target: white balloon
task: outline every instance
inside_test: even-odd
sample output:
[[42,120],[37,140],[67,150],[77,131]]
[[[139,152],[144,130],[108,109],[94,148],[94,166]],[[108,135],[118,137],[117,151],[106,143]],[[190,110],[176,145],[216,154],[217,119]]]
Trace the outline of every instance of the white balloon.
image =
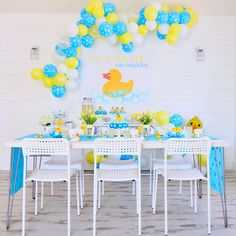
[[147,20],[145,24],[150,31],[151,31],[155,30],[157,25],[156,21],[149,21]]
[[75,24],[73,24],[69,26],[67,30],[67,36],[69,37],[73,37],[77,36],[78,32],[78,26]]
[[64,56],[61,56],[56,53],[53,53],[52,58],[53,61],[56,65],[65,63],[66,59]]
[[99,26],[103,23],[106,22],[106,18],[104,17],[103,17],[99,19],[96,19],[96,23],[98,27]]
[[107,38],[107,39],[110,44],[113,45],[117,44],[118,40],[116,35],[113,35]]
[[59,73],[66,74],[67,74],[68,70],[67,66],[64,64],[60,64],[57,66],[57,70]]
[[79,76],[79,72],[75,69],[68,69],[68,71],[66,75],[69,80],[74,80]]
[[133,41],[134,45],[138,46],[142,44],[143,42],[143,36],[137,33],[135,34],[133,34]]
[[164,35],[168,34],[169,30],[169,25],[167,24],[162,24],[164,25],[160,25],[158,29],[159,32]]
[[74,80],[69,80],[66,85],[67,90],[75,92],[73,91],[76,91],[78,88],[78,83]]
[[184,38],[188,35],[189,31],[189,30],[188,26],[181,24],[181,27],[180,38]]
[[67,30],[65,29],[61,29],[63,28],[59,29],[57,33],[58,37],[60,40],[64,40],[68,39],[67,32]]
[[161,10],[162,6],[159,2],[154,1],[151,5],[155,7],[158,11]]
[[138,31],[138,24],[134,22],[132,22],[127,25],[128,31],[132,34],[139,32]]
[[57,45],[58,45],[62,48],[67,48],[71,46],[70,43],[69,39],[63,39],[65,40],[60,39],[59,41],[58,39]]

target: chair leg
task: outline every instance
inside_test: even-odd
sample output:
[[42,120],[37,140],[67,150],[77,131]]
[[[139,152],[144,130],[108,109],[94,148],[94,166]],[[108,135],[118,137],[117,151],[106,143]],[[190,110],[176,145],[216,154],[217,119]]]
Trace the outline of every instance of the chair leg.
[[193,208],[193,188],[192,179],[190,182],[190,207]]
[[131,182],[133,183],[132,190],[132,194],[134,197],[135,193],[135,185],[136,185],[134,180]]
[[154,173],[152,165],[152,157],[151,157],[150,161],[150,165],[149,180],[149,195],[152,195],[153,190],[152,186],[153,188],[152,182],[153,184],[153,173]]
[[82,210],[83,208],[83,179],[82,174],[83,176],[82,170],[78,173],[80,173],[80,177],[79,175],[80,181],[80,190],[79,188],[80,194],[80,206]]
[[105,181],[102,181],[102,196],[106,195],[105,194]]
[[180,179],[179,191],[179,195],[182,195],[182,181]]
[[76,192],[77,206],[77,214],[79,217],[80,213],[80,206],[79,195],[81,192],[81,190],[79,194],[79,182],[78,177],[79,179],[78,171],[76,171]]
[[[208,191],[208,235],[211,235],[211,202],[210,189],[211,191],[210,182],[210,178],[208,175],[208,179],[207,183],[208,181],[208,187],[207,185]],[[208,172],[209,174],[209,171]]]
[[136,187],[136,206],[137,216],[139,213],[139,202],[138,189],[138,181],[135,181]]
[[23,185],[23,191],[22,206],[22,236],[25,236],[25,218],[26,206],[25,208],[26,202],[26,186],[25,186],[26,184],[24,180]]
[[103,182],[101,181],[99,181],[98,186],[98,209],[100,209],[101,203],[101,190]]
[[138,235],[141,235],[141,179],[139,178],[138,182],[137,180],[138,184],[138,190],[137,188],[138,192],[137,190],[138,200]]
[[97,180],[94,175],[94,185],[93,192],[94,190],[93,197],[93,236],[96,236],[96,222],[97,206],[97,188],[98,188],[97,184]]
[[167,200],[167,180],[165,176],[164,178],[164,200],[165,198],[164,202],[165,201],[164,205],[165,211],[165,236],[169,235],[168,234],[168,215]]
[[156,173],[154,175],[155,179],[155,183],[153,191],[154,191],[153,195],[154,193],[154,204],[153,207],[154,205],[153,210],[153,214],[156,214],[156,209],[157,199],[157,195],[158,181],[158,175],[157,171],[155,171]]
[[[71,204],[70,202],[71,198],[70,200],[71,195],[70,184],[70,179],[68,179],[67,188],[68,193],[67,194],[67,199],[68,197],[67,202],[68,200],[67,207],[68,208],[67,211],[68,211],[67,214],[68,222],[67,231],[67,235],[70,236],[71,221],[70,220],[70,204]],[[78,208],[79,210],[79,207]]]
[[41,185],[41,211],[43,209],[44,205],[44,183],[42,180]]
[[82,169],[82,187],[83,197],[85,194],[85,185],[84,180],[85,182],[84,173],[84,169]]
[[54,184],[55,183],[51,182],[51,196],[55,195],[54,194]]
[[154,198],[155,196],[154,194],[155,190],[154,192],[155,188],[155,175],[156,171],[154,170],[153,169],[152,178],[152,210],[154,207]]
[[197,180],[195,180],[194,183],[194,213],[197,214]]
[[35,215],[39,214],[38,213],[38,181],[35,181]]

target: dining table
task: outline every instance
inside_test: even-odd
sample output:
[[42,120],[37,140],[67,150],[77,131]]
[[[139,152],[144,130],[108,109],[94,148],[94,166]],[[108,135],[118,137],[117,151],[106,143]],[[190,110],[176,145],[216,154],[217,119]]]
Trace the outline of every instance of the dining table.
[[[228,141],[223,139],[217,138],[210,138],[212,143],[212,149],[210,159],[211,187],[219,194],[221,201],[224,224],[225,227],[228,227],[227,202],[227,198],[225,179],[225,148],[229,147],[230,145]],[[7,206],[6,227],[7,231],[10,227],[14,203],[14,197],[17,192],[22,188],[23,170],[23,155],[22,151],[23,143],[23,139],[17,139],[5,142],[5,146],[11,150],[10,159],[9,182],[8,201]],[[166,145],[166,140],[152,138],[150,139],[144,139],[142,143],[142,150],[150,150],[150,155],[147,157],[152,159],[155,158],[155,150],[164,150]],[[94,145],[94,139],[86,139],[86,141],[76,140],[78,141],[70,141],[71,150],[81,150],[83,154],[85,150],[93,149]],[[199,183],[198,188],[199,197],[202,197],[201,183]],[[151,165],[150,167],[150,177],[151,175]],[[150,189],[151,187],[151,181],[150,183]]]

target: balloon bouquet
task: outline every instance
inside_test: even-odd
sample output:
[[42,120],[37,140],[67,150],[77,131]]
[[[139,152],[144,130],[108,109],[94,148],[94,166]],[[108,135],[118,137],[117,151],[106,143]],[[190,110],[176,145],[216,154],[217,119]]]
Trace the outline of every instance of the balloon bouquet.
[[55,47],[55,53],[53,56],[54,64],[48,64],[43,68],[35,68],[31,70],[31,77],[36,80],[41,80],[45,87],[50,89],[54,97],[60,98],[65,95],[67,90],[73,91],[77,91],[81,64],[79,59],[81,46],[87,48],[91,48],[94,44],[96,39],[99,37],[105,38],[110,44],[115,45],[120,43],[122,50],[127,53],[131,53],[135,47],[142,44],[146,35],[150,32],[155,31],[158,39],[172,45],[177,43],[179,38],[183,38],[187,35],[190,28],[192,28],[197,20],[197,14],[190,8],[186,8],[181,6],[177,6],[170,8],[155,1],[150,5],[141,9],[138,17],[132,15],[129,20],[122,20],[122,16],[118,15],[116,11],[116,7],[111,3],[105,3],[101,0],[90,0],[87,6],[80,13],[81,17],[76,23],[69,26],[64,34],[61,35],[59,41]]

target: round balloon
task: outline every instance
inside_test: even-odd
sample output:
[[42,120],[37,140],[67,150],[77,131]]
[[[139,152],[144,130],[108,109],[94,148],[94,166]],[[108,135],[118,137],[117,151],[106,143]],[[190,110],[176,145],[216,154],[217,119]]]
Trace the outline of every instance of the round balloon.
[[178,35],[172,33],[168,33],[166,37],[166,41],[171,45],[173,45],[177,43],[178,39]]
[[132,34],[139,32],[138,31],[138,24],[134,22],[130,22],[127,27],[129,32]]
[[93,11],[93,16],[98,19],[102,18],[104,16],[105,12],[103,8],[101,7],[96,7],[98,8],[94,8]]
[[67,59],[66,62],[66,66],[71,69],[75,69],[78,65],[78,59],[75,57],[71,57]]
[[69,48],[63,49],[64,55],[68,58],[72,57],[76,57],[77,53],[77,52],[76,48],[72,47],[67,47]]
[[138,46],[142,44],[144,39],[143,40],[143,36],[137,33],[135,34],[133,34],[133,40],[132,38],[134,45],[136,45]]
[[106,21],[112,24],[113,26],[119,19],[119,18],[117,14],[113,12],[114,13],[109,13],[106,17]]
[[113,30],[116,35],[119,36],[123,34],[127,31],[127,27],[125,23],[121,22],[118,22],[114,24]]
[[113,45],[117,44],[118,40],[118,39],[116,35],[111,35],[113,36],[108,37],[108,40],[111,45]]
[[62,74],[66,74],[68,70],[67,66],[64,64],[60,64],[59,66],[58,64],[57,71],[57,72]]
[[122,48],[124,52],[129,53],[133,51],[134,49],[134,45],[131,41],[129,44],[122,44]]
[[78,36],[72,37],[70,39],[70,45],[75,48],[80,47],[82,43],[81,37],[77,35]]
[[[90,153],[89,151],[86,155],[86,159],[89,164],[94,164],[94,153],[92,150]],[[100,164],[102,161],[102,156],[100,155],[101,156],[97,156],[97,164]]]
[[105,12],[105,16],[106,16],[111,13],[115,12],[116,10],[115,6],[111,3],[105,3],[103,6],[103,8]]
[[170,120],[169,113],[163,110],[161,110],[157,112],[156,115],[156,120],[158,125],[160,126],[164,126],[169,124]]
[[148,30],[153,31],[156,29],[157,25],[156,21],[151,21],[147,20],[145,24],[147,26]]
[[112,24],[108,22],[106,22],[102,23],[99,27],[99,31],[100,35],[104,36],[105,37],[109,37],[113,35],[113,28]]
[[180,15],[180,19],[179,23],[182,24],[188,24],[190,22],[191,16],[189,12],[185,11],[183,12],[181,12]]
[[171,11],[168,16],[168,24],[170,25],[175,23],[179,23],[180,19],[180,17],[179,13],[175,11]]
[[169,25],[168,24],[164,24],[159,26],[158,30],[162,35],[166,35],[169,31]]
[[174,23],[176,24],[172,24],[169,29],[169,33],[176,34],[174,35],[179,35],[180,31],[181,33],[181,28],[180,24]]
[[157,24],[161,24],[159,25],[163,24],[166,24],[168,21],[168,13],[165,11],[160,11],[159,10],[158,15],[156,19]]
[[86,25],[82,24],[81,23],[78,27],[78,35],[82,37],[83,36],[85,36],[88,32],[88,27]]
[[65,86],[61,86],[61,87],[54,85],[52,88],[52,93],[54,97],[59,98],[63,97],[65,95],[66,91],[66,90]]
[[95,23],[96,22],[96,18],[92,15],[88,13],[86,14],[85,14],[83,18],[79,21],[79,23],[84,25],[88,27],[88,28],[92,27]]
[[43,78],[44,74],[43,70],[40,68],[35,68],[31,70],[31,74],[30,72],[32,78],[36,80],[39,80]]
[[128,32],[126,32],[118,38],[121,43],[125,44],[129,44],[132,40],[132,35]]
[[90,35],[89,34],[83,37],[82,38],[82,45],[87,48],[89,48],[93,46],[94,44],[94,38]]
[[156,20],[158,13],[157,9],[153,6],[150,6],[146,8],[144,12],[144,15],[147,20],[152,21]]
[[62,86],[66,85],[67,81],[67,79],[65,75],[63,74],[57,73],[57,74],[54,78],[54,84],[57,86]]
[[175,115],[171,116],[170,121],[170,123],[174,125],[176,127],[178,127],[182,125],[184,121],[183,117],[182,116],[178,114],[173,114]]
[[165,40],[166,39],[166,35],[162,34],[158,31],[157,32],[157,38],[161,40]]
[[138,33],[144,36],[148,34],[148,30],[147,26],[143,25],[140,25],[138,29]]
[[43,70],[45,75],[50,78],[55,76],[57,73],[57,67],[51,64],[47,64],[44,68],[44,70]]
[[68,79],[73,80],[77,79],[79,77],[79,73],[77,69],[69,69],[66,75]]
[[54,85],[54,79],[52,78],[44,77],[46,78],[42,78],[44,79],[42,80],[45,87],[48,88],[52,88]]

